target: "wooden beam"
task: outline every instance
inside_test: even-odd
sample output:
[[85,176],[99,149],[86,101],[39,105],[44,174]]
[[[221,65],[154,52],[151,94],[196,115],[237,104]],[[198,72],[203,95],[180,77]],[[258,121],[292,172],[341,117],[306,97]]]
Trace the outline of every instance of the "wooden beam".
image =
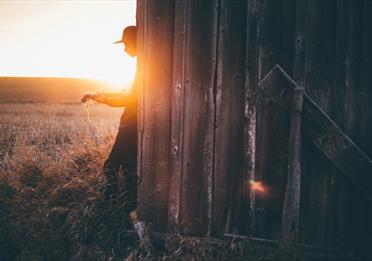
[[[368,157],[341,129],[305,92],[303,99],[303,113],[302,117],[303,129],[310,139],[341,172],[372,202],[372,191],[370,187],[372,184],[372,162]],[[289,111],[292,103],[292,97],[296,84],[284,71],[279,65],[276,65],[265,77],[259,84],[260,90],[264,95],[282,108]]]
[[290,122],[288,153],[288,172],[282,212],[282,229],[281,233],[282,243],[283,248],[291,242],[295,242],[298,240],[299,222],[300,195],[301,179],[301,166],[300,162],[301,146],[301,120],[303,104],[304,88],[295,88],[292,100],[292,108]]

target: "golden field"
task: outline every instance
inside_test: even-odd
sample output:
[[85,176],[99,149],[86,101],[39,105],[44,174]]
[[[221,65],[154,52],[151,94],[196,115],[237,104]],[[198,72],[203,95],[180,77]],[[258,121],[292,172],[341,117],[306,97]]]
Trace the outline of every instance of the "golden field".
[[[41,89],[35,88],[35,79],[32,79],[28,89],[23,85],[18,87],[13,83],[13,96],[9,86],[0,85],[0,234],[0,260],[104,260],[110,257],[125,255],[125,248],[105,253],[102,249],[111,249],[122,242],[116,237],[112,237],[113,226],[117,227],[119,232],[121,226],[128,225],[127,216],[123,211],[123,207],[114,208],[102,201],[101,190],[104,181],[101,172],[102,165],[109,152],[115,137],[122,109],[94,104],[87,106],[78,103],[78,97],[84,93],[82,89],[70,89],[73,103],[66,100],[56,102],[57,94],[50,84],[51,100],[44,100],[48,95],[47,80]],[[62,79],[60,84],[67,84]],[[113,244],[107,246],[108,241]],[[95,242],[90,244],[85,242]],[[44,99],[41,103],[40,98]]]
[[110,87],[101,82],[85,79],[61,78],[49,78],[27,77],[0,77],[0,102],[32,102],[55,103],[76,103],[80,101],[81,95],[86,92],[103,91],[110,88]]

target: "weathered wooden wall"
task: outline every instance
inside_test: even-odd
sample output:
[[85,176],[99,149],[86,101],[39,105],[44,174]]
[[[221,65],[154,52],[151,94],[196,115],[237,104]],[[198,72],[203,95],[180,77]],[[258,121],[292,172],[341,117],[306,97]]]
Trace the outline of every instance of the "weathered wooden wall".
[[[368,155],[372,158],[372,78],[372,32],[372,1],[326,0],[233,0],[188,0],[138,0],[139,53],[138,62],[140,85],[140,128],[139,159],[140,191],[139,196],[140,208],[145,219],[152,223],[155,230],[181,230],[194,234],[220,236],[227,232],[272,239],[281,239],[282,212],[287,172],[289,117],[258,94],[258,82],[278,63],[307,93]],[[300,219],[297,242],[354,249],[364,255],[372,241],[372,210],[365,198],[339,172],[332,164],[309,140],[306,135],[302,135]],[[249,192],[249,181],[253,178],[262,180],[270,192],[264,197]]]
[[[245,101],[246,43],[246,18],[247,6],[245,1],[192,1],[165,1],[160,5],[155,5],[153,1],[138,1],[139,45],[140,54],[138,58],[141,90],[141,114],[139,171],[140,179],[140,207],[146,219],[152,223],[155,229],[164,230],[167,223],[170,230],[179,229],[193,234],[206,235],[222,235],[227,232],[246,230],[249,225],[242,217],[247,217],[249,204],[247,175],[244,174]],[[171,159],[171,168],[159,168],[159,151],[163,156],[167,165]],[[161,98],[163,106],[155,107]]]

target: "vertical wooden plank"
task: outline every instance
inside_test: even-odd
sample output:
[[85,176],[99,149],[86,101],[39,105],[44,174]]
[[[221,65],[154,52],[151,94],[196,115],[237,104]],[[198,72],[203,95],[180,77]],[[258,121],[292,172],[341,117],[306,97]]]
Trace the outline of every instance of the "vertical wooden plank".
[[[278,109],[276,105],[264,99],[259,93],[257,107],[257,115],[256,170],[256,179],[261,180],[267,189],[267,193],[263,195],[256,194],[255,198],[256,226],[255,236],[273,239],[280,239],[282,209],[287,171],[287,153],[288,139],[289,119],[288,114]],[[258,76],[260,80],[271,70],[274,65],[279,64],[288,72],[292,72],[293,65],[294,45],[293,41],[294,31],[294,16],[295,1],[284,0],[282,1],[259,1],[258,22],[259,33],[258,44],[259,48],[258,57]]]
[[[308,5],[309,1],[301,0],[296,0],[296,18],[295,39],[294,37],[295,45],[295,56],[293,72],[293,78],[294,80],[300,88],[305,88],[306,80],[306,52],[307,36],[308,32],[307,27],[308,19]],[[303,241],[303,232],[304,217],[300,215],[299,232],[298,239],[300,242]],[[304,194],[301,188],[300,205],[300,211],[307,208],[307,203],[303,203]],[[299,185],[302,187],[306,187],[304,183]],[[300,160],[302,166],[302,156]],[[301,141],[301,148],[302,146],[302,139]],[[301,167],[301,172],[303,171]]]
[[[303,157],[301,205],[300,215],[301,223],[301,242],[329,246],[334,246],[336,242],[337,223],[333,221],[337,216],[337,205],[339,173],[335,168],[313,145],[305,135],[303,141]],[[332,118],[336,115],[336,109],[337,105],[342,99],[342,93],[336,93],[336,87],[334,84],[335,75],[334,64],[336,49],[336,1],[307,1],[308,7],[306,41],[306,50],[305,79],[304,85],[309,96]]]
[[[345,13],[345,26],[346,36],[344,40],[345,45],[344,52],[344,84],[344,100],[341,108],[344,110],[343,117],[344,127],[345,131],[359,146],[363,146],[358,125],[360,118],[358,110],[361,103],[358,96],[358,90],[360,86],[359,78],[361,65],[360,54],[360,50],[362,46],[361,40],[363,7],[361,2],[349,2],[342,3]],[[339,220],[338,245],[342,251],[353,253],[354,256],[362,256],[366,249],[363,249],[363,243],[365,243],[366,236],[365,227],[367,223],[366,203],[364,197],[345,180],[340,179],[339,206]]]
[[195,235],[205,235],[210,233],[210,229],[212,214],[212,190],[214,126],[214,120],[215,102],[214,98],[216,74],[216,62],[217,24],[218,0],[205,1],[192,0],[188,1],[189,7],[189,13],[187,26],[185,58],[184,113],[182,118],[183,124],[182,171],[181,202],[182,202],[180,211],[181,223],[186,231]]
[[[371,32],[372,18],[371,14],[372,10],[372,1],[364,0],[363,2],[362,17],[361,61],[360,84],[359,101],[361,101],[359,109],[360,121],[359,133],[360,137],[360,146],[371,159],[372,157],[372,81],[372,36]],[[372,243],[372,211],[371,206],[368,202],[364,202],[361,208],[365,210],[365,218],[366,222],[364,230],[365,235],[364,250],[364,256],[368,257],[372,256],[372,251],[371,247]]]
[[293,71],[293,79],[296,83],[299,88],[305,88],[305,83],[306,77],[305,70],[306,48],[306,36],[307,32],[306,27],[307,23],[307,19],[308,13],[307,15],[308,3],[310,1],[297,0],[295,13],[296,17],[295,24],[295,35],[294,39],[295,47],[295,55]]
[[258,75],[258,4],[256,0],[248,1],[247,8],[247,27],[246,50],[245,87],[245,136],[244,140],[245,148],[245,152],[244,173],[246,173],[244,184],[245,188],[243,195],[244,195],[241,204],[242,213],[246,213],[247,229],[247,235],[252,236],[255,232],[255,195],[249,185],[250,180],[255,180],[256,148],[256,123],[257,109]]
[[183,122],[184,108],[184,100],[186,56],[185,57],[188,19],[188,1],[180,0],[175,0],[175,22],[174,35],[173,58],[173,69],[172,92],[172,115],[171,138],[171,150],[172,160],[171,181],[169,197],[168,224],[168,231],[173,232],[178,231],[180,224],[181,193],[182,189],[182,162],[183,140],[184,120]]
[[[302,135],[297,131],[301,131],[301,117],[297,112],[292,112],[291,120],[289,150],[288,161],[289,167],[286,191],[283,207],[282,226],[282,241],[283,246],[290,242],[298,242],[299,237],[300,217],[300,201],[301,179],[301,160]],[[295,52],[293,72],[293,78],[299,88],[298,91],[303,93],[305,81],[305,69],[306,31],[307,5],[308,1],[296,1],[295,18],[295,32],[294,36]],[[302,109],[302,98],[303,94],[295,92],[293,99],[293,108],[300,107],[297,109]]]
[[[348,41],[348,10],[349,8],[347,0],[337,0],[337,41],[335,63],[335,86],[338,86],[339,97],[342,93],[342,100],[339,111],[339,115],[335,115],[335,120],[340,122],[339,124],[346,133],[350,136],[350,132],[346,127],[345,120],[346,108],[345,104],[348,103],[346,96],[346,57]],[[348,251],[348,228],[350,225],[350,217],[349,210],[351,193],[349,184],[347,180],[340,178],[339,181],[339,193],[338,222],[337,241],[337,245],[341,251],[346,252]]]
[[304,89],[302,88],[295,88],[292,100],[292,108],[290,120],[289,140],[288,149],[288,172],[282,215],[282,233],[281,242],[283,247],[287,247],[290,243],[297,242],[298,238],[299,222],[299,212],[301,177],[300,156],[301,148],[300,144],[301,140],[301,123]]
[[[371,20],[369,12],[372,11],[370,1],[360,1],[358,2],[347,3],[347,27],[348,37],[346,41],[345,78],[346,92],[345,105],[345,130],[355,141],[362,148],[366,151],[367,155],[371,156],[371,148],[367,145],[371,144],[370,132],[366,134],[371,128],[371,120],[370,116],[371,104],[370,87],[371,81],[370,77],[371,67],[371,49],[370,51],[371,37],[370,32]],[[370,204],[354,189],[344,182],[340,189],[340,230],[339,234],[340,242],[340,248],[350,252],[355,256],[359,258],[366,258],[371,256],[371,239],[370,235],[371,229],[371,212]]]
[[359,97],[360,102],[360,106],[359,113],[361,118],[360,123],[359,129],[361,138],[360,145],[363,150],[370,156],[372,153],[372,137],[371,132],[372,124],[372,115],[371,106],[372,102],[371,98],[372,88],[371,86],[372,82],[372,36],[371,32],[372,20],[372,16],[370,15],[372,11],[372,1],[364,0],[363,2],[362,19],[362,23],[361,28],[362,32],[361,41],[361,63]]
[[[297,133],[295,126],[300,126],[301,131],[301,120],[299,119],[299,115],[294,116],[292,111],[292,120],[293,122],[294,117],[298,119],[297,125],[291,122],[290,139],[291,139],[292,132],[296,132],[296,137],[292,137],[296,140],[292,144],[296,146],[291,149],[291,141],[289,144],[289,154],[288,158],[289,162],[289,169],[286,193],[283,209],[282,224],[282,239],[284,242],[284,246],[289,241],[296,242],[299,240],[300,214],[300,199],[301,177],[302,168],[301,167],[301,158],[302,136]],[[293,79],[296,83],[300,91],[305,89],[305,70],[306,48],[306,31],[307,9],[308,1],[296,1],[295,18],[295,30],[294,39],[295,53],[293,71]],[[294,94],[293,102],[300,107],[302,102],[300,97],[296,98],[296,94]],[[289,194],[293,194],[289,190],[297,191],[295,198],[288,201]],[[291,182],[291,176],[295,176],[293,182]],[[284,217],[287,215],[291,215],[288,217]],[[291,168],[291,163],[294,166]]]
[[[138,182],[138,186],[140,185],[143,174],[142,158],[143,153],[144,133],[144,121],[145,117],[144,112],[145,108],[144,103],[144,80],[145,82],[144,76],[146,69],[145,56],[146,58],[146,51],[144,43],[145,42],[146,20],[147,19],[145,5],[145,0],[137,0],[136,12],[137,28],[137,64],[136,77],[138,106],[137,111],[137,126],[138,130],[137,143],[137,174],[139,177]],[[141,205],[142,196],[139,187],[137,193],[138,212],[144,212],[146,207],[146,203]]]
[[[144,61],[144,26],[145,22],[144,9],[143,4],[144,0],[137,0],[136,7],[137,36],[137,51],[138,53],[137,58],[136,79],[136,83],[138,104],[137,111],[137,126],[138,130],[137,143],[138,141],[137,148],[137,174],[139,177],[142,172],[142,168],[141,164],[142,160],[142,156],[143,124],[144,116],[143,107],[144,109],[143,100],[143,86],[144,86],[143,82],[144,78],[143,79],[143,74],[145,70]],[[139,202],[139,197],[137,197],[137,198]]]
[[168,212],[168,198],[170,174],[170,162],[171,98],[173,39],[174,4],[173,0],[164,0],[160,6],[156,1],[146,0],[139,0],[138,6],[141,10],[138,12],[143,16],[138,19],[139,34],[138,39],[139,44],[138,65],[140,73],[140,101],[141,106],[140,121],[141,135],[139,147],[140,154],[139,171],[140,180],[139,185],[139,207],[140,213],[147,222],[152,223],[154,229],[163,232],[166,228]]
[[215,126],[213,192],[213,234],[221,236],[224,233],[245,233],[239,230],[242,226],[239,210],[240,201],[243,196],[244,186],[244,145],[242,141],[244,140],[244,104],[245,86],[244,82],[245,64],[246,16],[246,0],[231,1],[221,0],[219,11],[218,36],[217,78],[215,120]]

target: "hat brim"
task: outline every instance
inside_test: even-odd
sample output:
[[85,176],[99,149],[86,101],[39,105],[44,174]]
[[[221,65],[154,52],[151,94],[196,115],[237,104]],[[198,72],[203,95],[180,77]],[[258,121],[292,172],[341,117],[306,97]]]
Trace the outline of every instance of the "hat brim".
[[113,42],[113,44],[123,43],[123,40],[118,40],[120,41]]

